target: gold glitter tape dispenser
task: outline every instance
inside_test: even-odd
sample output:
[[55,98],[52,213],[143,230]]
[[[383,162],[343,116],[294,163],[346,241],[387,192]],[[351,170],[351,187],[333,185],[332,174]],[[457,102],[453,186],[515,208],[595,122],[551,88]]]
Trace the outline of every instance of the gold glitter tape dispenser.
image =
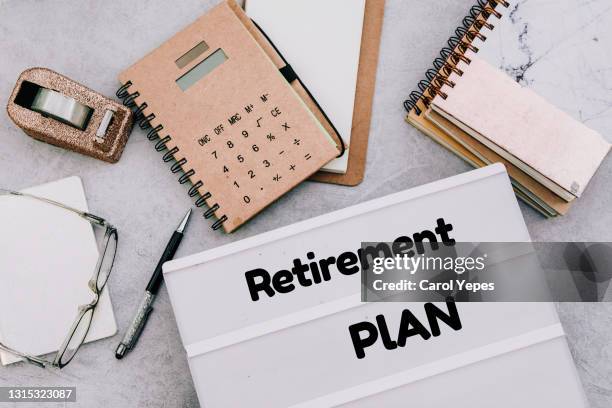
[[50,69],[37,67],[25,70],[20,76],[8,101],[7,110],[9,117],[28,135],[39,140],[111,163],[118,161],[127,142],[133,123],[133,113],[126,107]]

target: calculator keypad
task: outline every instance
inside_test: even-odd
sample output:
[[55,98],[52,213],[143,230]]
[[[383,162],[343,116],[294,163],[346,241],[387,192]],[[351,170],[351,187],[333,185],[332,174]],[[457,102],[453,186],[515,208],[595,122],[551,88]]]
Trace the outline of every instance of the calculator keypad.
[[268,193],[287,188],[283,184],[289,183],[299,175],[300,169],[305,170],[305,164],[312,159],[314,154],[304,137],[295,132],[290,116],[274,101],[274,97],[268,93],[261,93],[237,109],[214,127],[201,135],[197,141],[203,152],[211,157],[211,174],[218,176],[230,186],[232,195],[238,198],[243,206],[247,206],[266,196],[267,190],[273,190]]

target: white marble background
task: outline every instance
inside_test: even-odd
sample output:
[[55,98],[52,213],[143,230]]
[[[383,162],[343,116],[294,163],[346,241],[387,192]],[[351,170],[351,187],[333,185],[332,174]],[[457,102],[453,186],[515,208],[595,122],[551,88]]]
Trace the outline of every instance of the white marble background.
[[[469,170],[469,166],[404,122],[403,101],[413,89],[474,1],[470,0],[387,0],[365,181],[355,189],[307,182],[301,185],[234,234],[211,233],[209,221],[196,216],[177,255],[190,254],[334,210]],[[172,229],[190,204],[183,187],[178,184],[140,130],[134,130],[119,164],[110,165],[32,140],[16,128],[4,112],[0,114],[0,185],[18,189],[77,174],[83,179],[90,208],[119,226],[120,244],[115,270],[109,284],[119,328],[124,330]],[[74,1],[0,0],[0,105],[4,105],[20,72],[30,66],[48,66],[107,95],[114,95],[118,73],[208,9],[215,0],[190,0]],[[518,43],[518,33],[505,38],[504,54],[508,67],[533,62],[524,75],[526,83],[553,100],[559,88],[567,90],[558,105],[609,137],[612,121],[607,110],[612,100],[609,93],[612,60],[609,15],[603,14],[610,1],[530,1],[520,6],[514,16],[529,27],[522,40],[529,51],[514,53],[505,51]],[[0,369],[0,385],[77,385],[77,403],[65,407],[198,407],[197,400],[167,294],[163,289],[138,347],[121,362],[112,357],[119,336],[84,346],[75,361],[62,372],[44,371],[24,364]],[[593,408],[612,407],[612,304],[562,304],[559,311],[583,385]],[[612,241],[612,160],[607,159],[568,216],[548,221],[521,203],[521,209],[534,241]],[[574,37],[543,40],[550,29],[568,26]],[[561,10],[541,17],[540,8]],[[540,30],[531,29],[536,20],[544,24]],[[32,404],[14,404],[14,408],[25,408]],[[577,30],[593,19],[593,23]]]
[[486,32],[487,39],[478,55],[507,73],[522,85],[532,89],[586,125],[600,132],[608,141],[612,143],[612,68],[609,63],[612,40],[612,3],[608,0],[590,0],[586,1],[566,0],[553,1],[531,0],[512,0],[509,8],[497,7],[503,15],[501,21],[492,16],[489,20],[496,26],[492,32]]

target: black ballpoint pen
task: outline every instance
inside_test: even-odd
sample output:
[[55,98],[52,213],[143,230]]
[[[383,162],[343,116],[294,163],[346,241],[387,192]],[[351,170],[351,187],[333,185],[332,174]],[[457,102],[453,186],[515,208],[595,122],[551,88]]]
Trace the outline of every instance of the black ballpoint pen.
[[144,296],[137,310],[136,314],[125,335],[116,350],[115,355],[117,359],[123,358],[127,352],[131,350],[135,345],[141,333],[152,310],[152,304],[163,281],[163,277],[162,268],[163,264],[173,258],[183,237],[183,235],[192,211],[191,208],[184,217],[176,230],[172,235],[164,251],[146,288]]

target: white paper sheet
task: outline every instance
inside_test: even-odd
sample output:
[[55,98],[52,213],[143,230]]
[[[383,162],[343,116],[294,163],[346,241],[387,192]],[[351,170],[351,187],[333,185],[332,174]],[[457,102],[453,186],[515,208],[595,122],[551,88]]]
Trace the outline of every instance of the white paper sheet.
[[[365,4],[365,0],[246,0],[245,9],[247,13],[265,32],[291,65],[334,124],[347,146],[350,142],[361,41]],[[348,149],[343,156],[332,161],[321,169],[336,173],[346,173],[348,164]]]
[[[78,305],[90,303],[94,296],[87,284],[93,273],[98,257],[98,249],[92,227],[89,222],[72,213],[52,205],[25,197],[2,195],[0,201],[0,340],[9,347],[33,355],[42,355],[56,351],[64,340],[77,314]],[[23,191],[39,196],[49,198],[82,210],[88,210],[81,180],[77,176],[64,179],[29,189]],[[117,329],[108,290],[104,290],[99,303],[86,341],[92,341],[114,335]],[[4,366],[21,360],[2,351],[0,358]]]

